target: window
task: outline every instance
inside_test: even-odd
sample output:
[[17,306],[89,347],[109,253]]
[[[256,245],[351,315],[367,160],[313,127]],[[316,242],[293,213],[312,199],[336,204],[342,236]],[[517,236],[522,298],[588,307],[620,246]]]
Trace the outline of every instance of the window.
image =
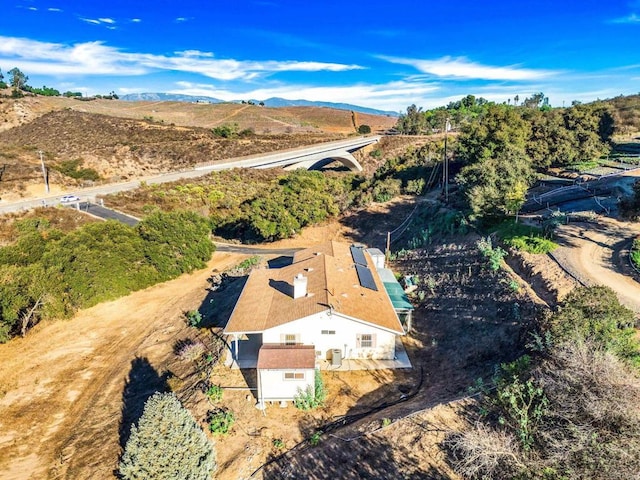
[[376,345],[375,338],[375,334],[360,334],[358,335],[357,336],[357,348],[374,348]]
[[321,333],[323,335],[335,335],[335,330],[322,330]]
[[305,373],[303,372],[284,372],[284,380],[289,380],[287,381],[296,380],[305,380]]
[[281,337],[281,343],[285,345],[295,345],[300,342],[299,341],[299,335],[293,334],[282,334]]

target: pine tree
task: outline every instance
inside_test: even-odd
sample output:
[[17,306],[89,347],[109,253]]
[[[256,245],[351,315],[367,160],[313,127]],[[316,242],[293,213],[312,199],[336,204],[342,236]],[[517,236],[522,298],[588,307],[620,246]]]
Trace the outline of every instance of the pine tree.
[[120,477],[126,480],[152,479],[157,480],[209,480],[216,466],[214,447],[191,415],[181,404],[173,393],[166,394],[156,393],[146,402],[143,414],[137,424],[132,427],[119,468]]

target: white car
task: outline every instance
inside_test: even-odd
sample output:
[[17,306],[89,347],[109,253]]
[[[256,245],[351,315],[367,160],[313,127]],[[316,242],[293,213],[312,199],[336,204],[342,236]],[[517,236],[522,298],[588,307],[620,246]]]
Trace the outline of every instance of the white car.
[[74,195],[66,195],[61,198],[61,203],[66,203],[79,202],[80,200],[80,198]]

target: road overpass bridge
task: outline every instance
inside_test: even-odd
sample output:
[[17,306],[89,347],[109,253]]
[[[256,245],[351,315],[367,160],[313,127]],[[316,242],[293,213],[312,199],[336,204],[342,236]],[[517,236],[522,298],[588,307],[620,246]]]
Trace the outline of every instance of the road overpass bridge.
[[[380,136],[366,136],[331,142],[322,143],[301,148],[284,150],[267,154],[257,155],[201,164],[192,169],[167,173],[119,183],[115,183],[65,192],[80,197],[83,201],[96,199],[96,197],[139,188],[142,182],[149,184],[157,184],[171,182],[183,179],[202,177],[213,171],[225,170],[235,168],[268,168],[281,167],[289,169],[298,168],[320,168],[336,160],[341,162],[352,171],[361,171],[362,167],[353,156],[352,152],[371,144],[377,143],[381,138]],[[48,194],[28,199],[11,202],[0,201],[0,214],[34,208],[42,206],[52,206],[60,204],[61,194]]]
[[380,141],[381,136],[367,136],[313,145],[306,147],[250,156],[232,160],[202,163],[196,166],[195,170],[215,171],[233,168],[251,168],[262,169],[280,167],[287,169],[303,168],[308,169],[319,169],[335,161],[340,162],[352,171],[359,172],[363,170],[358,161],[353,157],[352,152]]

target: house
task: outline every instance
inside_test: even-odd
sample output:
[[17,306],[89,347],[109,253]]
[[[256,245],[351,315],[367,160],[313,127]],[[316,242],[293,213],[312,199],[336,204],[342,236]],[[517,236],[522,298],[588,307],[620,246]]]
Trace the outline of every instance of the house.
[[[386,287],[380,272],[384,270],[384,262],[375,251],[369,252],[362,246],[330,241],[315,247],[296,252],[290,265],[281,268],[257,269],[250,274],[224,331],[231,338],[234,359],[241,367],[257,369],[258,401],[262,405],[267,401],[291,401],[296,393],[314,384],[314,370],[318,364],[327,362],[330,367],[340,367],[345,359],[392,360],[396,357],[396,338],[406,332]],[[412,309],[405,297],[399,310],[406,320],[407,305]]]

